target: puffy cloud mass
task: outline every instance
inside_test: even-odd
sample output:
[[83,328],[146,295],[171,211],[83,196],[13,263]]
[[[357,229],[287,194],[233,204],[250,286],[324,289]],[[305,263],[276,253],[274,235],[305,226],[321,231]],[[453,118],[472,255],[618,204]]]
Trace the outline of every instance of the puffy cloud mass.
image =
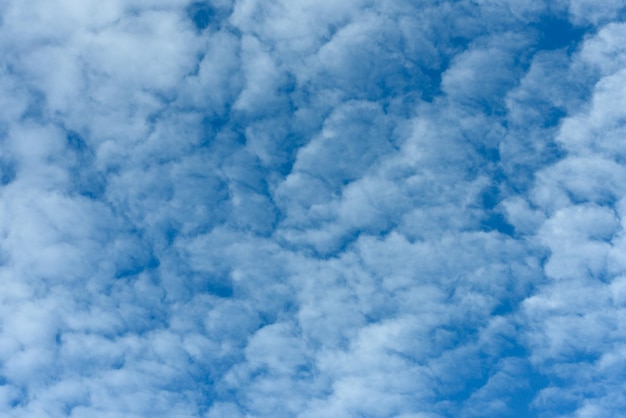
[[546,417],[614,417],[626,415],[626,165],[626,8],[621,1],[561,0],[474,1],[178,0],[6,0],[0,4],[0,319],[0,415],[15,418],[99,417],[297,418]]

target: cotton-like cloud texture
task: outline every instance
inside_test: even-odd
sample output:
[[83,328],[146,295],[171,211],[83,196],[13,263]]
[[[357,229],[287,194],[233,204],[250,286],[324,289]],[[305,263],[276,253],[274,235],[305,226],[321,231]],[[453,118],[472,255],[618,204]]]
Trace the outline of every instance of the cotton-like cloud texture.
[[622,1],[566,0],[456,1],[190,0],[6,0],[0,4],[0,356],[0,415],[14,418],[188,417],[235,418],[617,417],[626,415],[626,134],[626,7]]

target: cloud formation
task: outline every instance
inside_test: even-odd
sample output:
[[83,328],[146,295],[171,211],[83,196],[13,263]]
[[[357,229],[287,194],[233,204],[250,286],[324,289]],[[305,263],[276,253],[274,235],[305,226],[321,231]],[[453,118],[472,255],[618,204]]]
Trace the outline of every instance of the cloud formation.
[[10,0],[0,5],[0,43],[4,52],[0,83],[0,415],[11,417],[326,417],[621,416],[626,409],[622,386],[626,367],[624,319],[626,296],[624,155],[626,63],[624,8],[621,2],[564,1],[331,1],[185,0],[140,1]]

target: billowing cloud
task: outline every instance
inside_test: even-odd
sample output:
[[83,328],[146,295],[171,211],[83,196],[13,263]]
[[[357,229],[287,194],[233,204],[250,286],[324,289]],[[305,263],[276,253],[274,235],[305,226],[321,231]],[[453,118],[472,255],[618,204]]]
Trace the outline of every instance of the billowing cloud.
[[276,417],[621,416],[626,409],[622,386],[626,361],[624,318],[626,298],[624,150],[626,63],[624,8],[620,2],[564,1],[330,1],[184,0],[140,1],[10,0],[0,5],[0,44],[4,52],[0,80],[0,415],[12,417]]

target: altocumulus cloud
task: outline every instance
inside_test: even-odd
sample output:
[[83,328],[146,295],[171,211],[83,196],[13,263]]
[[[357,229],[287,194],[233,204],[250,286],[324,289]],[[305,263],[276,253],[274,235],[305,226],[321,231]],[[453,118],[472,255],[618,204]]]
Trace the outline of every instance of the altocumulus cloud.
[[187,0],[5,0],[0,9],[0,415],[14,418],[83,417],[300,417],[609,417],[626,415],[626,185],[626,7],[622,1],[568,0],[469,1]]

